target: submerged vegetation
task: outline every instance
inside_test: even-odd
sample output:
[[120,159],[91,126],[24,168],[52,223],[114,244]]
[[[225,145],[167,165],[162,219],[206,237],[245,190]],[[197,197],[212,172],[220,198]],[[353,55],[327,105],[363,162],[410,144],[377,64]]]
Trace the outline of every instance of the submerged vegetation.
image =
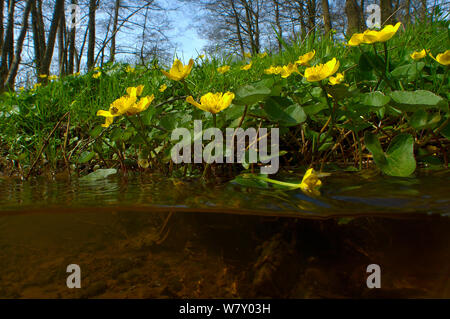
[[[202,119],[204,129],[211,127],[223,128],[276,127],[280,129],[280,165],[281,169],[296,166],[313,167],[317,170],[348,169],[353,170],[376,165],[384,175],[410,176],[417,167],[447,167],[450,132],[449,116],[450,80],[450,32],[448,20],[434,23],[387,26],[381,30],[358,33],[343,41],[326,36],[311,36],[300,42],[286,45],[279,54],[246,55],[243,60],[230,56],[199,56],[185,65],[176,58],[172,66],[162,66],[155,60],[148,64],[132,66],[119,63],[108,63],[85,74],[75,74],[59,78],[55,76],[42,77],[42,82],[32,87],[4,93],[1,97],[0,112],[0,170],[10,175],[17,174],[23,177],[44,172],[85,174],[98,168],[113,168],[156,171],[175,176],[225,175],[231,178],[243,172],[254,172],[254,164],[226,164],[174,164],[170,157],[171,148],[178,141],[171,141],[171,130],[181,127],[193,130],[193,120]],[[303,188],[310,184],[314,190],[321,182],[311,169],[303,183],[289,186]],[[261,175],[257,181],[280,183]]]

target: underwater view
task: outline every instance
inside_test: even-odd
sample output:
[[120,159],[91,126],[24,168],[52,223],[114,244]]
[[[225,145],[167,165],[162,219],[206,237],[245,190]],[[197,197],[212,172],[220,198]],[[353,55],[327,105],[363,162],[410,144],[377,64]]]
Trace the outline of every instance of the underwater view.
[[365,1],[173,0],[169,1],[101,0],[9,0],[0,2],[0,299],[413,299],[450,299],[450,172],[447,168],[450,146],[450,3],[443,1],[393,0]]

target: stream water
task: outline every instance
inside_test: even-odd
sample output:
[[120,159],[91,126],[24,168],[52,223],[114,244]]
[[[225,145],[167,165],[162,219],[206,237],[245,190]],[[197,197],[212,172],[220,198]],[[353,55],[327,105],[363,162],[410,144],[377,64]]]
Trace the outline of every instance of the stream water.
[[[190,179],[175,179],[146,175],[111,176],[105,179],[92,180],[56,178],[52,179],[36,178],[29,181],[0,177],[0,298],[255,298],[265,297],[288,298],[374,298],[417,297],[450,298],[450,170],[428,172],[418,172],[411,178],[391,178],[368,171],[361,173],[334,173],[324,179],[320,196],[310,197],[298,190],[246,188],[235,184],[218,181],[211,183]],[[81,288],[68,288],[66,284],[69,264],[79,265],[81,272]],[[367,279],[371,274],[366,268],[374,263],[380,267],[380,288],[368,288]]]

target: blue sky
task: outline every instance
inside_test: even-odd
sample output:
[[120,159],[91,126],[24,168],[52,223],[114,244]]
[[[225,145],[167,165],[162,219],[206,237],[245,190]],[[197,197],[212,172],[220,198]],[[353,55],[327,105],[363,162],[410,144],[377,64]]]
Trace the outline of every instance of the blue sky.
[[187,4],[183,4],[176,0],[169,1],[169,7],[178,7],[177,11],[170,12],[169,15],[172,21],[173,30],[169,33],[176,45],[176,54],[185,61],[192,57],[194,58],[203,53],[202,48],[206,45],[207,41],[199,37],[194,26],[194,22],[198,19],[196,16],[196,11]]

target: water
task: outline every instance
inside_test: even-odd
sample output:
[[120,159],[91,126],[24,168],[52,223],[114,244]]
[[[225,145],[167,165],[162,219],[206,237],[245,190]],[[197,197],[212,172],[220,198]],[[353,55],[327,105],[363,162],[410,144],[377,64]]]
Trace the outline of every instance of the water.
[[[27,181],[0,178],[0,297],[7,298],[80,298],[209,298],[214,297],[237,298],[241,297],[332,298],[450,297],[450,195],[450,172],[446,171],[420,172],[410,178],[390,178],[368,171],[364,173],[336,173],[324,179],[320,197],[308,197],[299,190],[288,191],[276,188],[251,189],[217,180],[209,183],[193,179],[172,179],[147,175],[114,176],[96,181],[58,177],[53,180],[38,178]],[[78,264],[81,269],[81,289],[68,289],[66,283],[68,264]],[[369,275],[366,270],[371,263],[381,267],[381,288],[368,289],[366,282]]]

